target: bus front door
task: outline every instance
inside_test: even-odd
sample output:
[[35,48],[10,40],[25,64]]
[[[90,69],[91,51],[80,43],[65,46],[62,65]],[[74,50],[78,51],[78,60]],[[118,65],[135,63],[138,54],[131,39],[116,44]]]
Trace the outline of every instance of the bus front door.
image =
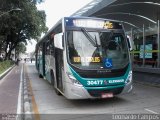
[[56,72],[57,86],[58,89],[63,92],[63,88],[62,75],[63,71],[62,73],[63,69],[63,50],[58,49],[57,48],[55,52],[57,53],[55,53],[56,65]]

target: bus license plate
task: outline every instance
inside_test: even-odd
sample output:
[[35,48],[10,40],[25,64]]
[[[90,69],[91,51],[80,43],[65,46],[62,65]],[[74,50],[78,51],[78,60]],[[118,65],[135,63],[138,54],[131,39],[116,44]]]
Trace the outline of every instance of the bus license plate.
[[112,98],[113,97],[113,93],[102,93],[101,97],[104,98]]

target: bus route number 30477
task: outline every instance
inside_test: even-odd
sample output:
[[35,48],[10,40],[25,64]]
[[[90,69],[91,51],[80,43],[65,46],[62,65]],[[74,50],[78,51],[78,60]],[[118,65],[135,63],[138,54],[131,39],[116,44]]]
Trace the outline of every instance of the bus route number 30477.
[[103,80],[88,80],[87,83],[87,85],[102,85],[103,84]]

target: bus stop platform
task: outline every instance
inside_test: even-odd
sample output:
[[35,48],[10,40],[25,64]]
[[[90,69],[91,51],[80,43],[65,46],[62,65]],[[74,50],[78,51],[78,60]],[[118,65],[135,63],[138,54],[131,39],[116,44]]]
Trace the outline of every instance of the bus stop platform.
[[133,67],[133,79],[135,82],[139,82],[139,83],[151,85],[155,86],[160,87],[160,68],[156,68],[142,67]]

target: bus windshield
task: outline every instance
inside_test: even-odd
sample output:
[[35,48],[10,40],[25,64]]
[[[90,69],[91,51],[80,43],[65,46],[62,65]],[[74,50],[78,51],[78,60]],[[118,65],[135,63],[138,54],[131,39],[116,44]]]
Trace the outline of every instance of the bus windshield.
[[69,63],[81,69],[106,69],[106,67],[104,64],[104,60],[107,59],[111,61],[112,65],[113,66],[109,69],[118,69],[123,68],[127,65],[129,61],[128,50],[126,40],[123,33],[116,33],[105,31],[101,32],[93,31],[87,31],[83,29],[84,30],[74,31],[68,31],[67,33],[68,49],[67,53],[68,52]]

